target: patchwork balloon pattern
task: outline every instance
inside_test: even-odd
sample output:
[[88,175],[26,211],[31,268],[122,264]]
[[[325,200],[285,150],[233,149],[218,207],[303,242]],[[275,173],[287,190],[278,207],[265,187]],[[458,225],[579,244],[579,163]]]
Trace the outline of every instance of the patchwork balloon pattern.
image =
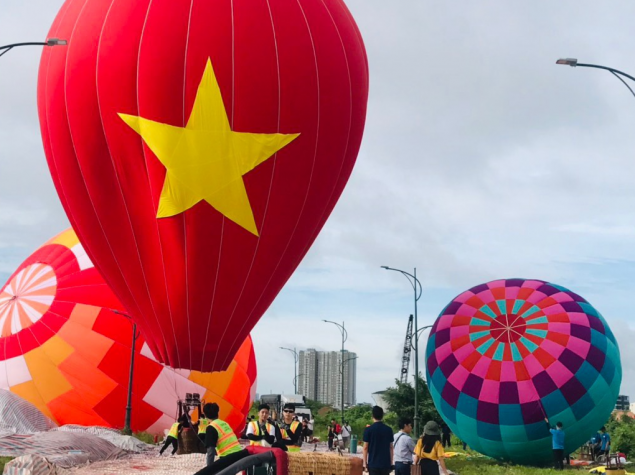
[[583,298],[563,287],[538,280],[510,279],[494,281],[474,287],[458,296],[443,310],[432,328],[426,351],[428,384],[437,409],[456,435],[474,449],[489,456],[524,463],[550,460],[551,454],[551,436],[544,420],[547,416],[551,423],[562,422],[566,431],[565,454],[575,450],[606,422],[613,408],[619,391],[622,375],[618,344],[602,315]]
[[[40,247],[19,267],[0,292],[0,389],[6,389],[30,402],[58,424],[96,425],[123,428],[128,385],[132,332],[132,324],[127,318],[113,313],[110,309],[126,312],[86,255],[74,232],[69,229]],[[143,337],[139,335],[136,348],[132,406],[132,430],[160,434],[173,423],[177,410],[176,401],[187,393],[199,393],[205,400],[219,403],[223,418],[236,430],[241,429],[255,395],[256,381],[256,364],[251,337],[245,340],[226,371],[210,373],[170,368],[156,361]]]

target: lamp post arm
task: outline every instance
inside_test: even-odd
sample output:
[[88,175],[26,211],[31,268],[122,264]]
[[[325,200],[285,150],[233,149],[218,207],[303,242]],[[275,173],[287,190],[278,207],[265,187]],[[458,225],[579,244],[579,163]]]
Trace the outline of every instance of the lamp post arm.
[[415,297],[417,301],[418,301],[422,294],[422,286],[418,278],[414,275],[400,269],[393,268],[386,266],[380,266],[386,270],[390,270],[398,272],[405,276],[413,288],[415,292]]
[[344,343],[346,342],[348,337],[348,333],[344,326],[336,322],[327,320],[323,320],[323,322],[330,323],[331,323],[337,326],[342,334],[343,342]]
[[15,47],[26,46],[48,46],[48,42],[23,42],[19,43],[16,43],[0,46],[0,50],[6,49],[10,49]]
[[612,74],[626,86],[634,97],[635,97],[635,93],[631,87],[616,73],[612,71],[610,71]]
[[578,63],[577,62],[576,67],[587,67],[607,70],[615,74],[618,74],[628,78],[633,81],[635,81],[635,77],[632,76],[622,71],[618,70],[614,68],[598,65],[586,63]]
[[56,38],[52,38],[44,42],[26,42],[16,43],[0,46],[0,57],[2,56],[14,48],[18,47],[27,46],[58,46],[67,45],[67,41]]

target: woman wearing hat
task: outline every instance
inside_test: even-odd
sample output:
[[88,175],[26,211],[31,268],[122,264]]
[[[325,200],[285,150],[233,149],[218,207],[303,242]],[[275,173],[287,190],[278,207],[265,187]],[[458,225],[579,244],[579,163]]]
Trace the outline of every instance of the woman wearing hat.
[[424,431],[415,448],[414,463],[421,465],[421,475],[440,475],[439,465],[444,475],[449,475],[444,460],[445,453],[441,443],[440,432],[438,424],[433,421],[428,421],[424,427]]

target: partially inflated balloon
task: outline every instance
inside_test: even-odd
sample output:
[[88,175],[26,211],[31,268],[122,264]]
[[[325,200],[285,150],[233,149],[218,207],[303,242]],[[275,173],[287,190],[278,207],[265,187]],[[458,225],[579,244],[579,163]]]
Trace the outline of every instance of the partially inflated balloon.
[[544,419],[548,418],[552,425],[562,421],[565,432],[565,454],[571,453],[588,440],[605,423],[614,407],[620,387],[622,375],[618,345],[607,323],[597,310],[581,297],[565,288],[539,280],[510,279],[494,281],[474,287],[458,296],[444,309],[434,325],[427,344],[427,381],[437,409],[455,434],[472,448],[489,456],[524,463],[551,461],[552,438]]
[[[0,292],[0,389],[7,389],[33,404],[59,424],[96,425],[123,428],[127,395],[132,333],[132,324],[127,318],[113,313],[110,309],[124,310],[91,263],[73,231],[69,229],[39,248],[19,267]],[[177,414],[177,400],[185,398],[186,393],[198,393],[209,402],[218,402],[223,418],[236,430],[241,429],[255,394],[256,366],[251,337],[245,340],[226,371],[211,373],[168,368],[155,360],[143,338],[138,337],[136,350],[132,405],[132,430],[160,433],[172,424]]]
[[165,364],[207,371],[225,369],[234,354],[308,251],[341,195],[356,160],[364,127],[368,88],[368,69],[362,38],[343,0],[288,0],[198,1],[142,0],[113,2],[109,0],[66,0],[50,31],[50,36],[68,40],[68,47],[47,48],[41,60],[38,96],[42,134],[49,167],[65,211],[92,261],[143,330],[153,354]]

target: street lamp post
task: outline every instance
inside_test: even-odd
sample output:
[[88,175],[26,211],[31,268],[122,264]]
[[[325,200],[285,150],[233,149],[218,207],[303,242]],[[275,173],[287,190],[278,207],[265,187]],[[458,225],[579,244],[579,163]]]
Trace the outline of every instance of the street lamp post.
[[297,387],[297,376],[298,378],[297,372],[298,354],[295,348],[293,349],[282,347],[279,348],[285,350],[292,352],[294,356],[294,388],[295,394],[298,394]]
[[[388,266],[380,266],[384,269],[399,272],[406,277],[412,286],[414,291],[414,329],[415,335],[418,335],[419,330],[418,329],[417,303],[421,296],[422,292],[422,287],[420,282],[416,276],[416,268],[414,268],[414,275],[399,269],[392,268]],[[418,349],[418,337],[414,340],[415,364],[415,384],[414,391],[415,389],[414,412],[414,432],[417,437],[420,435],[418,431],[419,426],[418,407],[418,381],[419,371],[418,364],[419,360]]]
[[[339,323],[327,320],[323,320],[323,322],[330,323],[336,325],[340,331],[342,336],[342,340],[341,359],[344,360],[345,343],[348,335],[344,325],[343,321],[341,325]],[[341,410],[342,426],[344,423],[344,380],[343,367],[341,373]]]
[[[296,383],[299,379],[300,377],[305,376],[305,373],[299,373],[301,374],[296,374],[298,375],[294,377],[294,386],[297,388]],[[296,393],[298,394],[300,393],[297,393],[297,389],[296,389]]]
[[14,48],[18,47],[29,46],[50,46],[48,47],[56,46],[60,46],[67,45],[67,41],[56,38],[51,38],[44,42],[27,42],[17,43],[0,46],[0,56],[2,56]]
[[109,309],[114,313],[122,316],[130,320],[133,325],[133,329],[129,375],[129,379],[127,401],[123,433],[128,435],[132,435],[131,426],[132,394],[133,378],[135,354],[136,340],[138,338],[136,324],[130,315],[127,314],[114,309]]
[[626,86],[634,97],[635,93],[631,87],[623,80],[621,76],[623,76],[635,82],[635,77],[616,69],[609,67],[594,64],[584,63],[579,63],[576,58],[561,58],[556,61],[556,64],[561,65],[568,65],[572,67],[586,67],[606,70],[610,72]]
[[[343,392],[344,384],[344,364],[348,362],[359,358],[360,357],[356,356],[348,358],[344,361],[342,356],[342,363],[340,369],[341,376],[342,380],[342,400],[344,399],[344,395],[343,397],[344,391]],[[342,405],[342,428],[345,424],[345,420],[343,410],[343,403]]]

